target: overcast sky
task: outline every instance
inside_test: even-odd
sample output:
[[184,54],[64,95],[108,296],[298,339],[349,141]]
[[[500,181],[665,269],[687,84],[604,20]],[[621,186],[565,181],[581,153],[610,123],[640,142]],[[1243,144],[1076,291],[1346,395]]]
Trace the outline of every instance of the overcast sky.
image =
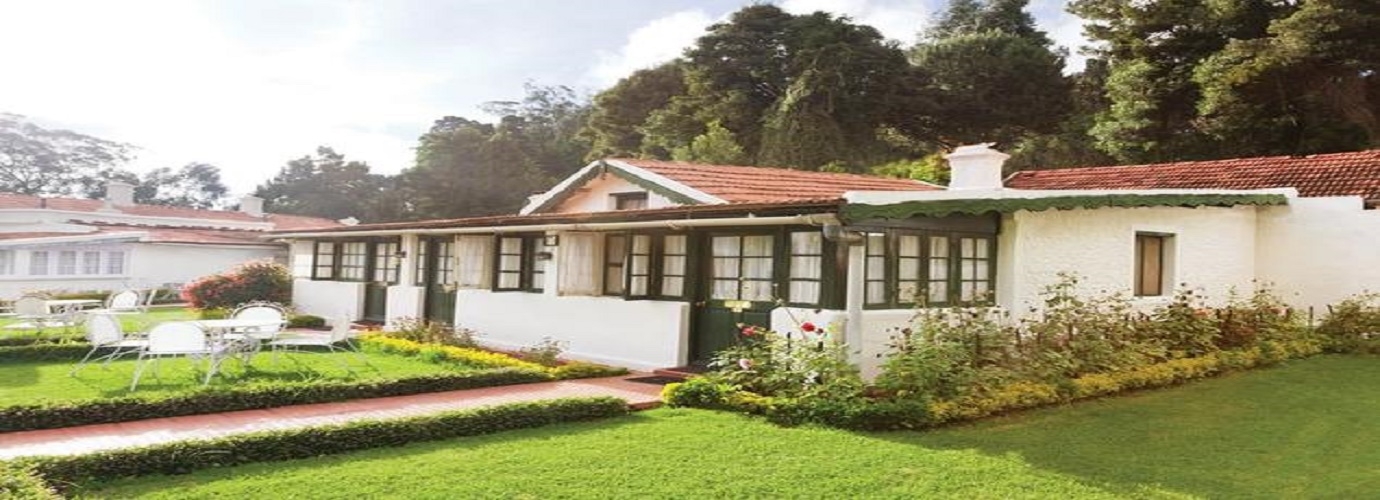
[[[24,115],[41,124],[134,144],[140,148],[134,170],[200,161],[217,165],[234,193],[245,193],[274,174],[287,160],[309,154],[319,145],[330,145],[350,158],[367,161],[377,173],[395,173],[410,164],[415,139],[442,115],[485,118],[476,107],[483,102],[520,99],[524,82],[569,85],[584,93],[595,93],[634,71],[675,57],[710,25],[752,1],[740,0],[425,0],[353,1],[331,0],[87,0],[18,0],[0,2],[0,54],[6,73],[0,80],[0,111]],[[794,13],[826,10],[878,28],[885,36],[909,44],[944,0],[782,0],[773,2]],[[1078,19],[1064,12],[1062,0],[1031,0],[1031,8],[1041,27],[1071,51],[1082,44]]]

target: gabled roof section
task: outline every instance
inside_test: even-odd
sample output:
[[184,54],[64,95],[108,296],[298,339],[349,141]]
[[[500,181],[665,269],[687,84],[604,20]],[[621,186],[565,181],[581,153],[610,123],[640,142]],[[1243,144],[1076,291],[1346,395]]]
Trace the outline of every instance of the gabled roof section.
[[777,168],[697,164],[652,160],[618,159],[614,161],[640,168],[730,203],[764,203],[782,201],[840,199],[846,191],[928,191],[943,190],[943,187],[914,180],[852,174],[806,171]]
[[138,204],[116,206],[114,211],[107,211],[105,200],[70,198],[50,198],[10,193],[0,193],[0,210],[50,210],[99,214],[115,214],[142,217],[199,220],[210,222],[222,222],[270,224],[278,230],[333,227],[342,225],[338,222],[323,218],[278,214],[266,214],[261,218],[243,212],[230,210],[211,210],[169,206]]
[[848,191],[920,191],[943,190],[940,186],[913,180],[861,175],[806,171],[777,168],[701,164],[668,161],[613,158],[593,162],[544,193],[536,196],[519,214],[526,215],[549,211],[574,195],[575,191],[602,173],[615,175],[681,205],[788,202],[838,200]]
[[1276,188],[1296,188],[1302,197],[1359,196],[1371,207],[1380,202],[1380,149],[1364,151],[1300,156],[1282,156],[1123,166],[1096,167],[1018,172],[1007,179],[1006,187],[1035,190],[1102,189],[1114,190],[1137,189],[1222,189],[1245,190]]

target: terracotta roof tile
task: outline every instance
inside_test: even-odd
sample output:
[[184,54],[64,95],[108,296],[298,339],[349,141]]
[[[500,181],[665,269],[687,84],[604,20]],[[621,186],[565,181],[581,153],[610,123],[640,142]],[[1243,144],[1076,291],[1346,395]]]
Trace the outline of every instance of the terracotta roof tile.
[[695,164],[690,163],[632,159],[615,159],[674,180],[690,187],[732,203],[760,203],[777,201],[839,199],[846,191],[921,191],[942,190],[943,188],[918,181],[862,175],[805,171],[777,168]]
[[1342,196],[1359,196],[1366,200],[1380,200],[1380,149],[1366,151],[1300,156],[1283,156],[1123,166],[1098,167],[1018,172],[1007,179],[1006,186],[1019,189],[1191,189],[1201,188],[1236,189],[1295,188],[1305,197]]
[[[267,214],[266,218],[255,217],[239,211],[223,210],[210,210],[154,205],[135,204],[117,207],[119,213],[142,216],[196,219],[211,221],[254,222],[272,222],[276,229],[302,229],[340,226],[338,222],[322,218],[277,214]],[[9,193],[0,193],[0,209],[46,209],[81,212],[96,212],[105,207],[104,200],[65,198],[47,198]]]

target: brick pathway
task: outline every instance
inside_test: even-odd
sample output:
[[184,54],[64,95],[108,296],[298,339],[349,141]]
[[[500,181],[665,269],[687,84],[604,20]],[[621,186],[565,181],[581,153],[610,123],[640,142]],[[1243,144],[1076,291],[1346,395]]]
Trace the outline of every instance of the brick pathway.
[[306,427],[360,420],[401,418],[439,412],[516,402],[572,397],[612,396],[627,400],[632,407],[641,409],[659,405],[661,385],[632,382],[623,379],[647,374],[629,376],[561,381],[391,397],[155,419],[44,430],[0,433],[0,460],[25,456],[48,455],[65,455],[194,439],[207,439],[249,432]]

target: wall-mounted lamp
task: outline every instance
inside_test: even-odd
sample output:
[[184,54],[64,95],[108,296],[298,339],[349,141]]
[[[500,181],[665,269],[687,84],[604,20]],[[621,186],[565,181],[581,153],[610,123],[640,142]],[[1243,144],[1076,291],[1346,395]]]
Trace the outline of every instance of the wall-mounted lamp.
[[553,252],[539,252],[535,253],[535,259],[541,261],[550,261],[553,257]]
[[404,259],[407,257],[407,251],[405,250],[400,250],[396,252],[395,251],[394,257],[399,260]]
[[548,234],[544,236],[544,245],[547,247],[554,247],[559,245],[559,234]]

